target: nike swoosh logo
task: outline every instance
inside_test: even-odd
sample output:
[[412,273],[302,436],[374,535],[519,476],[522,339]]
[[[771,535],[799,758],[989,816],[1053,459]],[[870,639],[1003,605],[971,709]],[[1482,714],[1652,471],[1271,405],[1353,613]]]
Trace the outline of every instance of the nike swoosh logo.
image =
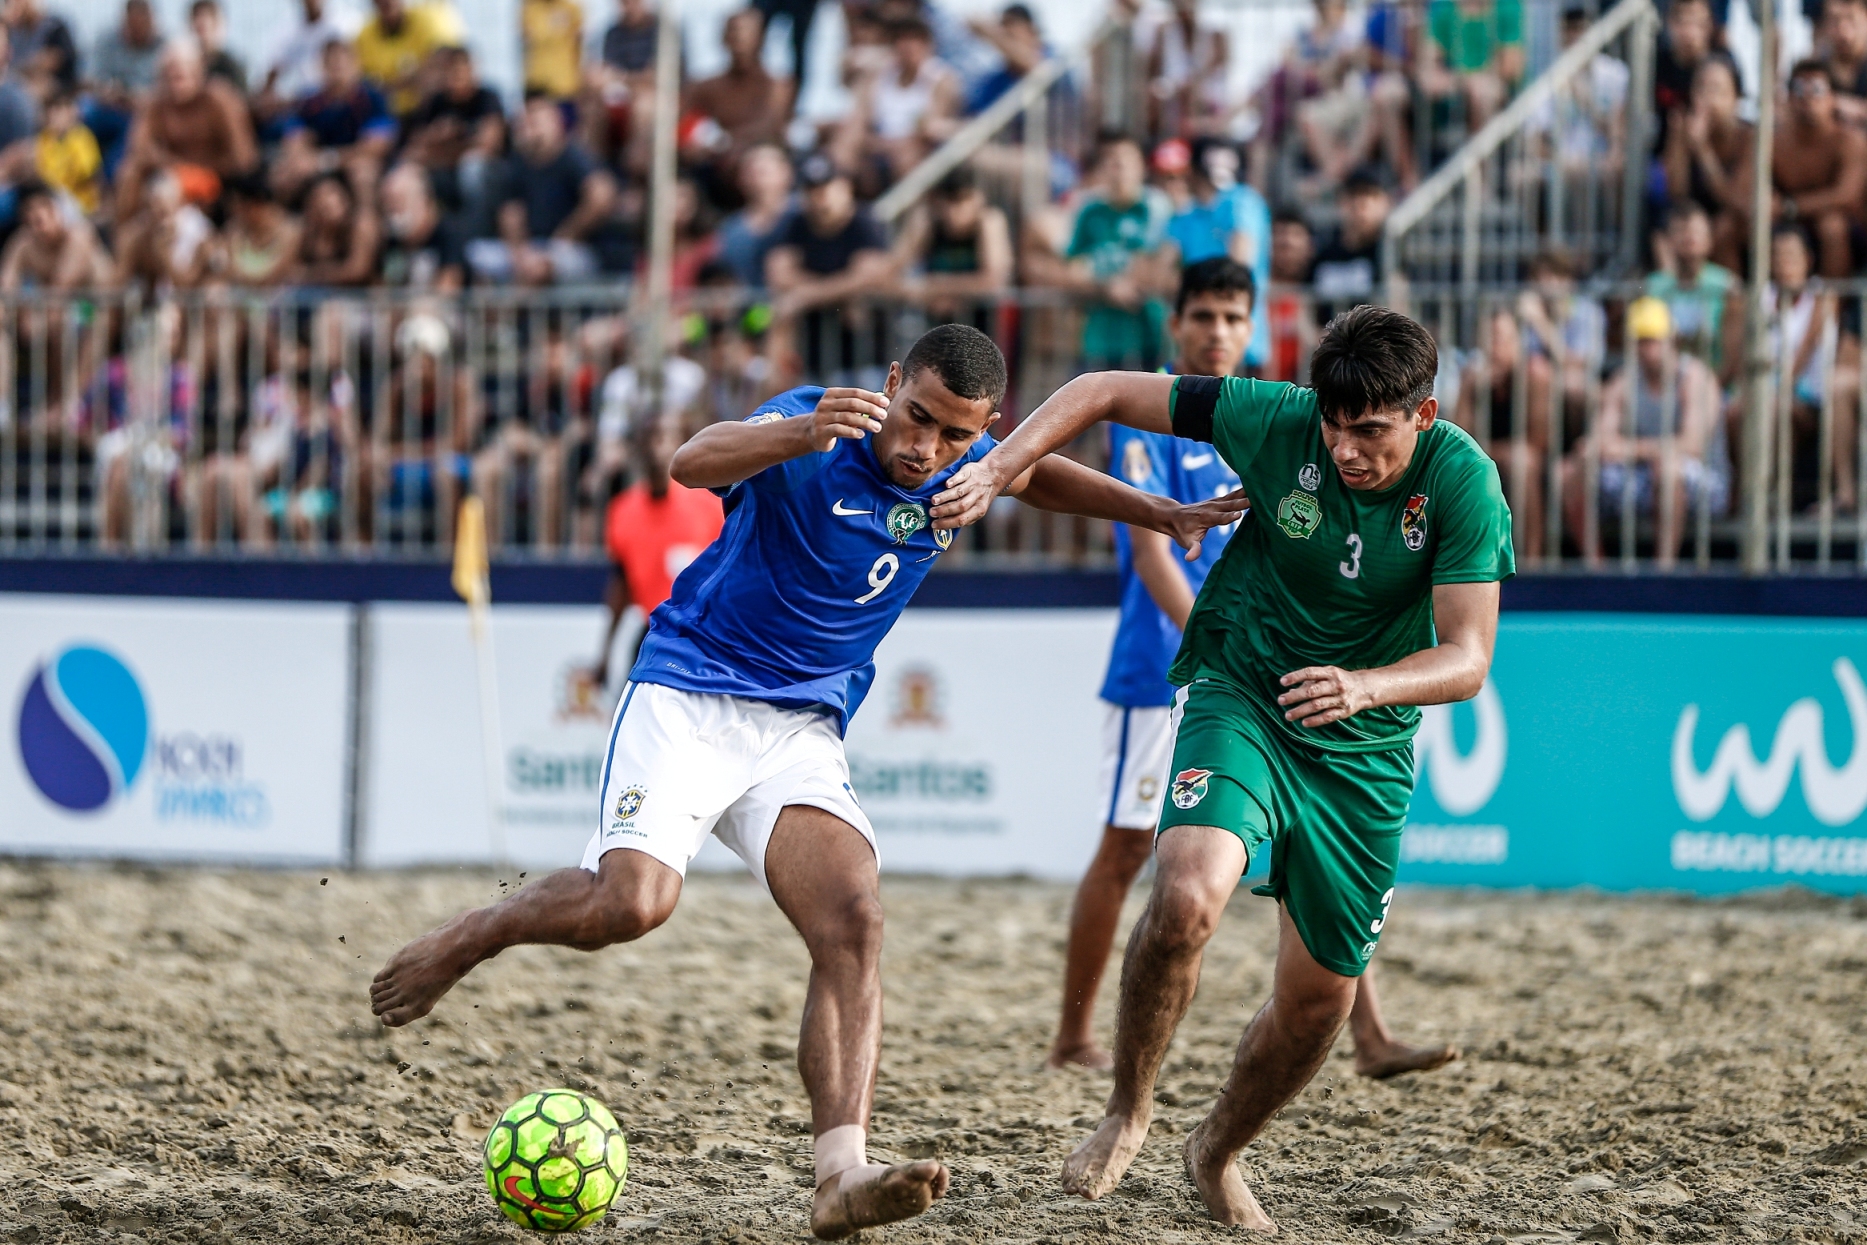
[[875,512],[871,510],[859,510],[846,508],[843,503],[843,499],[839,499],[833,504],[832,513],[838,516],[848,516],[871,515]]
[[1214,461],[1214,455],[1209,452],[1203,454],[1183,456],[1182,463],[1183,469],[1192,470],[1206,466]]

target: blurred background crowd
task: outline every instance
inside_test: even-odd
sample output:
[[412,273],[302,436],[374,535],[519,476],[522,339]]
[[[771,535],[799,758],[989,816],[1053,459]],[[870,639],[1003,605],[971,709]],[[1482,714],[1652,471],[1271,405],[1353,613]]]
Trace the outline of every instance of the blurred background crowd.
[[[1056,3],[950,8],[937,0],[768,0],[683,21],[661,53],[662,16],[652,0],[518,0],[508,29],[483,29],[445,0],[377,0],[363,13],[305,0],[270,25],[265,52],[235,49],[220,0],[195,0],[172,22],[140,0],[74,17],[49,0],[4,0],[0,69],[0,543],[8,548],[444,546],[454,501],[470,490],[486,499],[497,542],[542,551],[595,549],[605,511],[662,427],[741,417],[770,393],[803,382],[880,385],[887,365],[927,323],[963,319],[995,335],[1015,368],[1005,427],[1077,371],[1170,364],[1171,297],[1183,264],[1228,254],[1256,277],[1255,331],[1241,371],[1296,381],[1328,316],[1365,300],[1407,304],[1442,339],[1441,400],[1505,468],[1525,556],[1599,555],[1604,529],[1656,559],[1721,556],[1738,492],[1745,273],[1764,263],[1783,395],[1774,505],[1835,519],[1857,512],[1859,304],[1846,282],[1867,258],[1867,0],[1801,0],[1783,12],[1786,72],[1774,133],[1769,254],[1751,256],[1757,54],[1752,14],[1723,0],[1599,5],[1593,0],[1274,0],[1245,4],[1117,0],[1084,40],[1082,15]],[[675,101],[670,318],[643,320],[658,101]],[[996,550],[1092,561],[1108,555],[1106,533],[1080,527],[1012,532]]]

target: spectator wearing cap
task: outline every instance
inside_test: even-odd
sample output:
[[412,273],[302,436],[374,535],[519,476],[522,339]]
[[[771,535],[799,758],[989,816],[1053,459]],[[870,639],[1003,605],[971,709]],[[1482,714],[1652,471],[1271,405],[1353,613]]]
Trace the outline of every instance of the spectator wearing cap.
[[884,68],[864,83],[858,93],[857,105],[842,127],[837,154],[841,165],[879,174],[882,185],[891,184],[920,162],[933,147],[953,133],[962,102],[959,75],[935,55],[933,32],[925,20],[917,17],[900,19],[889,27],[890,58]]
[[1172,10],[1156,31],[1147,59],[1148,103],[1150,134],[1188,137],[1219,131],[1229,118],[1231,107],[1229,84],[1229,44],[1225,31],[1200,16],[1198,0],[1172,0]]
[[1451,98],[1463,103],[1467,131],[1480,129],[1502,106],[1525,71],[1523,0],[1429,0],[1426,19],[1425,64],[1419,72],[1420,84],[1430,98]]
[[931,319],[940,322],[964,321],[990,334],[995,326],[995,298],[1010,285],[1014,259],[1006,213],[989,203],[972,170],[962,164],[938,183],[924,205],[910,214],[895,243],[894,256],[905,297],[926,308]]
[[333,39],[349,44],[357,35],[361,22],[348,10],[329,7],[324,0],[300,0],[297,17],[277,40],[266,63],[263,81],[251,104],[270,142],[279,137],[270,128],[300,101],[325,87],[324,60],[325,48]]
[[792,106],[795,80],[772,76],[761,61],[765,20],[757,10],[745,9],[732,13],[723,24],[723,41],[730,60],[724,72],[694,84],[686,94],[685,109],[689,117],[688,163],[702,167],[702,177],[718,199],[729,201],[740,155],[757,143],[781,143]]
[[11,40],[15,72],[35,98],[46,101],[56,91],[76,92],[79,82],[78,52],[69,27],[62,19],[45,11],[39,0],[7,0],[4,6],[5,23]]
[[87,216],[95,215],[102,202],[102,154],[94,136],[81,120],[77,98],[72,92],[59,89],[48,99],[45,110],[45,123],[34,141],[34,166],[40,178],[71,198]]
[[464,283],[466,236],[462,226],[444,213],[431,187],[428,172],[414,163],[404,162],[394,167],[383,179],[380,191],[385,239],[376,276],[377,284],[391,288],[442,293],[456,293]]
[[385,95],[392,113],[399,118],[414,110],[430,90],[430,62],[438,49],[465,45],[466,29],[458,13],[444,0],[432,0],[412,6],[404,0],[374,0],[375,12],[357,34],[354,44],[364,78]]
[[[1188,196],[1167,223],[1167,236],[1177,254],[1177,264],[1184,266],[1224,255],[1252,270],[1256,290],[1267,290],[1270,281],[1271,217],[1268,205],[1257,191],[1239,180],[1239,156],[1236,148],[1219,138],[1203,137],[1192,143],[1187,178]],[[1261,367],[1268,356],[1269,334],[1264,298],[1255,298],[1252,340],[1244,358],[1248,366]]]
[[260,155],[245,100],[224,81],[207,78],[200,48],[190,39],[175,39],[164,47],[157,88],[141,109],[129,137],[123,167],[118,180],[117,219],[128,219],[139,209],[141,182],[154,167],[167,166],[175,169],[190,200],[205,207],[218,201],[222,182],[256,169]]
[[34,177],[20,184],[15,197],[20,225],[0,253],[0,292],[11,294],[30,288],[51,291],[99,290],[110,286],[115,274],[111,259],[90,223],[63,208],[55,190]]
[[740,163],[738,184],[746,205],[723,222],[719,231],[719,258],[730,268],[739,285],[762,290],[766,283],[766,257],[798,209],[792,190],[794,173],[788,156],[774,144],[758,144],[747,151]]
[[189,10],[190,29],[202,52],[204,70],[209,78],[222,80],[244,97],[247,91],[247,75],[243,62],[226,47],[226,19],[218,0],[193,0]]
[[1366,166],[1346,179],[1339,202],[1341,220],[1339,226],[1319,249],[1311,271],[1318,323],[1325,325],[1335,314],[1375,300],[1381,275],[1381,247],[1384,225],[1393,203],[1380,171]]
[[518,123],[514,153],[504,169],[504,189],[497,215],[498,239],[478,239],[467,246],[467,257],[474,272],[485,279],[531,286],[592,280],[602,268],[602,257],[594,244],[612,217],[617,195],[615,181],[567,134],[563,109],[548,95],[534,93],[528,97]]
[[1596,497],[1601,517],[1617,521],[1623,512],[1625,494],[1631,490],[1638,515],[1658,515],[1656,565],[1665,570],[1676,564],[1688,509],[1722,515],[1729,498],[1730,469],[1717,416],[1720,392],[1719,380],[1698,359],[1678,349],[1667,303],[1651,296],[1637,299],[1628,307],[1628,331],[1635,341],[1634,362],[1604,383],[1596,418],[1565,461],[1562,476],[1565,517],[1589,564],[1600,563],[1599,533],[1589,542],[1587,471],[1590,461],[1600,465]]
[[1092,297],[1083,327],[1082,357],[1085,370],[1122,369],[1152,370],[1163,361],[1166,306],[1161,296],[1171,280],[1170,256],[1162,255],[1173,204],[1162,191],[1145,183],[1146,168],[1139,142],[1126,135],[1104,136],[1093,164],[1093,177],[1100,196],[1088,198],[1077,215],[1054,282]]
[[1784,124],[1778,125],[1773,148],[1773,222],[1800,223],[1816,240],[1821,275],[1830,279],[1845,278],[1853,268],[1851,235],[1862,228],[1863,195],[1867,195],[1867,136],[1855,127],[1842,124],[1837,114],[1835,88],[1828,69],[1821,61],[1804,60],[1793,66],[1788,86],[1789,101]]
[[893,276],[886,231],[856,199],[851,180],[821,151],[805,158],[798,171],[803,190],[801,211],[791,218],[767,254],[767,284],[776,296],[775,309],[780,316],[804,315],[805,363],[808,374],[858,378],[859,369],[872,369],[876,360],[859,357],[851,325],[857,321],[857,301],[887,285]]
[[382,165],[395,144],[398,129],[383,94],[364,79],[357,54],[349,43],[335,38],[328,41],[323,51],[322,86],[297,104],[284,123],[284,138],[273,171],[274,186],[284,198],[294,198],[313,176],[343,170],[357,186],[373,189]]
[[428,169],[446,206],[477,220],[483,217],[488,180],[509,153],[508,123],[499,96],[480,81],[472,56],[464,47],[438,51],[441,84],[403,124],[408,137],[404,155]]
[[583,43],[583,11],[576,0],[521,0],[520,25],[524,86],[527,91],[541,92],[559,100],[570,100],[576,96],[581,86],[581,55]]

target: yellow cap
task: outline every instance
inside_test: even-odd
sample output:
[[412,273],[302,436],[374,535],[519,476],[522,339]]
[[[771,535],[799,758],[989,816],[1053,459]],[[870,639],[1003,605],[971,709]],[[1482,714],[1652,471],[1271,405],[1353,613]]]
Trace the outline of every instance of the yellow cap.
[[1667,304],[1658,298],[1646,296],[1635,300],[1628,308],[1629,329],[1636,340],[1669,339],[1672,334],[1671,316]]

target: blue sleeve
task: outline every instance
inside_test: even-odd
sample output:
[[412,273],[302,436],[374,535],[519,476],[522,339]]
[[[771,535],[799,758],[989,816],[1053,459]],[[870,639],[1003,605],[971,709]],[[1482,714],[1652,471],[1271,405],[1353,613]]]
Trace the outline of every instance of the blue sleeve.
[[386,136],[393,139],[397,132],[397,124],[389,111],[386,100],[382,93],[373,87],[365,85],[365,91],[369,107],[369,111],[360,128],[363,134]]
[[[773,465],[724,491],[716,490],[727,497],[735,487],[748,486],[763,492],[790,492],[805,483],[826,465],[842,446],[838,445],[825,452],[811,453]],[[824,391],[821,387],[803,386],[781,393],[763,403],[742,422],[749,424],[762,424],[807,415],[813,412]]]

